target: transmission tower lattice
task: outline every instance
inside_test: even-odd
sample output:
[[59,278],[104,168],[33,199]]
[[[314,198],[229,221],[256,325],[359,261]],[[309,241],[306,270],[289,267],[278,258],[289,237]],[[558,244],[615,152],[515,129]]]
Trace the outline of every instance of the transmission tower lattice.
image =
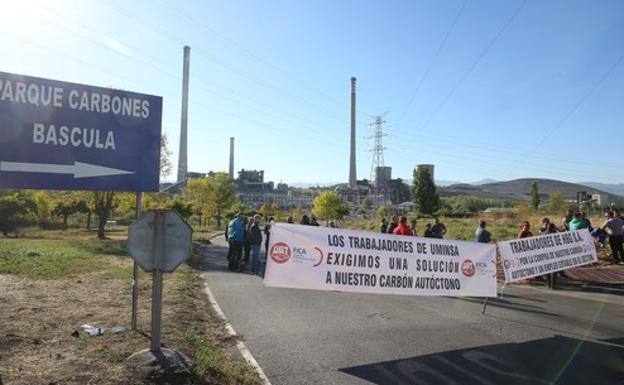
[[367,137],[370,139],[374,139],[374,147],[370,150],[373,154],[371,169],[370,180],[375,183],[376,177],[375,172],[377,168],[385,166],[384,157],[384,150],[387,148],[383,146],[383,137],[388,135],[383,131],[383,124],[387,122],[383,119],[389,111],[387,111],[382,114],[375,117],[375,121],[369,125],[375,127],[375,131],[373,136]]

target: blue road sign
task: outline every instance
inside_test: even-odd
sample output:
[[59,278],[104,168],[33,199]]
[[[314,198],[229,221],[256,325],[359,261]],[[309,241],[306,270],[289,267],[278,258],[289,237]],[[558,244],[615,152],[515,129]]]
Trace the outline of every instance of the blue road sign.
[[160,144],[162,108],[162,97],[0,72],[0,188],[18,188],[80,190],[105,190],[147,192],[159,190]]

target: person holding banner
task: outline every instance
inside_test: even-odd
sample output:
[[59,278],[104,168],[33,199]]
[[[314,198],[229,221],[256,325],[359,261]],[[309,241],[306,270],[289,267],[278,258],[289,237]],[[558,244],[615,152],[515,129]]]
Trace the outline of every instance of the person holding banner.
[[381,223],[380,228],[380,232],[383,233],[387,233],[388,225],[388,223],[385,217],[383,217]]
[[251,272],[255,275],[261,273],[260,254],[260,250],[262,242],[262,234],[260,229],[260,225],[261,215],[257,214],[253,216],[253,221],[249,228],[249,241],[251,248]]
[[393,230],[393,234],[398,235],[414,236],[414,234],[411,229],[407,226],[407,217],[403,216],[400,219],[399,225]]
[[478,228],[475,233],[475,237],[477,242],[484,243],[489,243],[491,239],[491,234],[490,232],[486,230],[486,222],[483,220],[481,220]]
[[530,231],[530,224],[528,221],[524,221],[520,232],[518,236],[518,239],[526,238],[528,237],[532,237],[533,235]]
[[624,221],[620,216],[619,210],[615,209],[613,211],[609,212],[608,219],[601,228],[608,234],[609,244],[612,252],[613,264],[624,264],[624,250],[623,246],[624,238]]
[[435,237],[436,238],[443,239],[447,231],[446,227],[443,223],[439,221],[438,217],[435,217],[434,224],[431,229]]
[[387,229],[387,233],[392,234],[394,233],[394,229],[399,225],[399,216],[397,215],[393,215],[390,223],[388,224]]
[[583,218],[583,216],[581,212],[577,212],[569,223],[569,230],[572,231],[579,230],[585,228],[589,228],[589,222]]
[[410,229],[412,230],[413,236],[417,236],[417,221],[416,219],[412,219],[410,225]]

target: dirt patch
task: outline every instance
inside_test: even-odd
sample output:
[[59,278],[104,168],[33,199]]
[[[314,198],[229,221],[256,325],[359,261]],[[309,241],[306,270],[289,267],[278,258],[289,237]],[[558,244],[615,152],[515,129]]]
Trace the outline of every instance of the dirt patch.
[[[124,384],[133,385],[152,382],[137,377],[127,369],[124,360],[132,353],[149,347],[149,339],[144,335],[129,330],[131,301],[131,277],[108,278],[107,270],[118,270],[120,263],[129,268],[132,262],[102,258],[102,271],[61,279],[34,279],[9,275],[0,275],[0,376],[5,385],[70,384]],[[174,273],[165,275],[162,340],[164,345],[181,351],[193,359],[202,361],[206,350],[222,360],[219,366],[211,362],[201,367],[192,383],[210,384],[258,383],[252,368],[233,362],[223,352],[234,343],[225,333],[220,320],[212,314],[202,293],[199,278],[186,264]],[[151,276],[143,273],[140,278],[138,325],[145,334],[149,334],[151,295]],[[90,337],[79,329],[83,323],[107,329],[103,335]],[[126,326],[128,330],[115,334],[109,332],[113,326]]]

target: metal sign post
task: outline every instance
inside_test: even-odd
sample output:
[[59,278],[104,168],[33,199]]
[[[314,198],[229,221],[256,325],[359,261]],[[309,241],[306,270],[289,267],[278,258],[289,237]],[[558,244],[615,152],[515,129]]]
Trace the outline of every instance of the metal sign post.
[[155,352],[160,350],[161,340],[161,330],[162,308],[162,293],[163,273],[161,269],[156,269],[153,273],[152,303],[151,338],[151,351]]
[[163,211],[156,211],[155,216],[153,244],[154,244],[154,267],[153,274],[152,297],[151,341],[151,348],[152,352],[156,352],[160,350],[161,332],[162,302],[162,289],[163,275],[162,267],[163,263],[164,241],[164,226],[165,220]]
[[161,336],[162,294],[163,272],[172,272],[191,255],[192,235],[192,229],[176,211],[168,210],[150,210],[142,215],[139,219],[130,226],[128,237],[128,251],[138,265],[144,270],[153,273],[151,335],[151,352],[160,352]]
[[[131,329],[137,331],[137,318],[138,296],[139,274],[138,265],[135,260],[133,263],[132,296],[131,323]],[[143,199],[143,193],[136,193],[136,216],[135,220],[138,220],[142,212],[143,207],[142,197]]]

